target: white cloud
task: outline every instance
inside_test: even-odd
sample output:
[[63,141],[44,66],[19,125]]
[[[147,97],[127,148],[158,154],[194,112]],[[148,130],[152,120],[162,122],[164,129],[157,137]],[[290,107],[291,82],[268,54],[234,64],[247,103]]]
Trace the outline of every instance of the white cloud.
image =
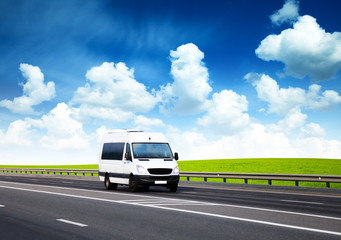
[[246,80],[252,83],[253,86],[255,86],[258,96],[262,101],[268,102],[269,106],[268,113],[276,113],[280,115],[285,115],[297,107],[301,108],[321,111],[325,111],[330,110],[334,108],[341,103],[341,98],[337,92],[331,90],[327,90],[321,93],[321,86],[316,84],[311,85],[307,91],[303,90],[305,89],[291,87],[287,88],[280,88],[275,80],[269,76],[264,74],[249,73],[245,77]]
[[46,129],[46,134],[40,138],[40,144],[44,147],[51,149],[58,150],[66,150],[85,149],[89,147],[89,137],[83,130],[83,124],[76,120],[71,117],[73,111],[66,103],[60,103],[47,114],[42,116],[42,118],[37,120],[28,118],[25,121],[31,124],[33,127],[41,129]]
[[165,125],[162,120],[155,118],[148,118],[144,116],[140,115],[134,117],[134,123],[137,129],[141,130],[145,130],[146,131],[150,130],[154,128],[161,128],[165,127]]
[[233,134],[242,130],[248,127],[250,123],[250,119],[249,114],[245,113],[248,109],[248,103],[244,95],[239,95],[231,90],[224,90],[219,93],[214,93],[212,99],[211,104],[205,115],[197,120],[198,125],[205,128],[213,130],[217,134]]
[[[214,140],[207,139],[203,134],[196,132],[181,132],[175,129],[171,129],[167,132],[167,136],[171,143],[173,150],[179,152],[180,160],[218,159],[237,158],[262,158],[267,157],[316,158],[340,158],[341,152],[341,141],[329,140],[316,136],[302,136],[291,139],[286,133],[273,130],[261,124],[256,123],[252,123],[248,129],[232,136],[224,136]],[[312,124],[308,124],[309,128],[315,128],[316,126],[312,127]]]
[[204,53],[200,51],[196,45],[189,43],[178,47],[176,51],[171,51],[170,53],[172,65],[171,72],[174,82],[161,87],[158,95],[162,102],[161,111],[175,112],[183,114],[190,114],[202,112],[207,109],[209,103],[207,99],[212,89],[208,82],[209,78],[208,71],[203,62]]
[[0,129],[0,146],[7,146],[11,145],[22,146],[31,146],[32,142],[30,134],[31,134],[31,129],[30,131],[31,126],[30,124],[22,120],[18,120],[11,123],[10,124],[6,132],[1,131]]
[[288,22],[290,23],[295,21],[299,15],[298,11],[299,9],[299,2],[295,0],[286,0],[282,8],[270,16],[270,18],[273,24],[277,25],[281,25],[283,23]]
[[294,108],[289,111],[283,120],[280,120],[278,123],[278,127],[282,130],[280,131],[289,135],[293,130],[304,125],[306,120],[308,117],[307,115],[302,113],[298,107],[296,108]]
[[7,100],[7,99],[0,101],[0,106],[5,107],[12,111],[12,112],[24,114],[36,114],[32,107],[38,105],[44,101],[51,100],[55,95],[55,86],[54,82],[49,82],[46,84],[44,84],[44,76],[39,67],[34,66],[27,64],[20,64],[20,70],[22,73],[23,77],[27,79],[27,82],[23,86],[23,96],[15,98],[13,101]]
[[109,130],[106,126],[102,125],[100,128],[96,129],[96,135],[98,137],[96,137],[99,144],[102,140],[102,138]]
[[147,91],[145,86],[134,79],[134,69],[130,69],[122,62],[116,64],[107,62],[105,62],[100,66],[94,67],[86,73],[86,77],[90,82],[83,87],[79,87],[70,102],[72,104],[80,104],[80,116],[87,116],[105,119],[113,121],[118,121],[127,120],[126,117],[131,118],[134,112],[146,112],[152,109],[158,101],[157,98]]
[[310,123],[301,128],[301,134],[300,134],[302,138],[310,138],[314,137],[321,138],[325,136],[326,134],[325,130],[318,124],[316,123]]
[[96,106],[89,104],[81,104],[79,108],[74,108],[73,115],[77,120],[82,121],[86,121],[90,119],[90,118],[101,119],[105,120],[109,122],[126,122],[132,119],[133,119],[134,115],[132,112],[121,110],[123,109],[117,108],[110,108],[106,107]]
[[313,81],[323,81],[334,77],[337,72],[341,69],[341,32],[328,33],[317,24],[316,19],[308,15],[298,17],[298,21],[294,24],[293,28],[284,30],[278,35],[270,35],[265,38],[255,52],[258,57],[266,61],[282,61],[285,65],[285,72],[290,75],[298,78],[302,78],[309,75]]

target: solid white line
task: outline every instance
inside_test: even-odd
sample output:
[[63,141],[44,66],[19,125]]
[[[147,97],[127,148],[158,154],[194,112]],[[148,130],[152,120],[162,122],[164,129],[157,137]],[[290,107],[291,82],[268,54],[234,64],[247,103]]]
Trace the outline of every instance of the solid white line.
[[63,219],[55,219],[58,221],[63,222],[69,224],[76,225],[77,226],[84,227],[88,226],[88,225],[76,222]]
[[341,232],[330,231],[326,230],[310,228],[284,224],[277,223],[264,221],[251,219],[242,218],[229,216],[216,214],[201,212],[189,210],[181,209],[177,209],[159,206],[148,206],[150,207],[162,209],[166,210],[182,212],[209,216],[222,218],[227,219],[242,221],[256,223],[286,228],[301,230],[307,231],[314,232],[329,234],[340,236],[341,236]]
[[312,202],[302,201],[288,200],[281,200],[279,201],[285,202],[300,203],[309,204],[320,205],[324,205],[324,203]]
[[[172,208],[160,206],[150,205],[141,205],[137,203],[133,203],[123,202],[116,200],[105,199],[92,197],[82,196],[70,194],[58,193],[39,190],[30,189],[26,189],[14,187],[4,186],[0,186],[0,187],[4,188],[13,189],[32,192],[44,193],[54,195],[64,196],[85,199],[94,200],[108,202],[118,203],[132,205],[147,207],[160,209],[172,211],[182,212],[195,214],[215,217],[240,221],[249,222],[267,225],[293,229],[308,231],[334,235],[341,236],[341,232],[329,231],[328,230],[316,229],[306,227],[302,227],[291,225],[277,223],[265,221],[250,219],[230,216],[210,213],[181,209]],[[225,206],[224,204],[219,206]]]

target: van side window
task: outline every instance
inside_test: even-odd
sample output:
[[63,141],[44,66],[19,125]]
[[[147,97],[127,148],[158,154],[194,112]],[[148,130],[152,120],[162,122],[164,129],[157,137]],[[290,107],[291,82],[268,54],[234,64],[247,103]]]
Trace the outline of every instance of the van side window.
[[122,160],[123,155],[124,143],[104,143],[102,153],[102,157],[100,158],[107,160]]

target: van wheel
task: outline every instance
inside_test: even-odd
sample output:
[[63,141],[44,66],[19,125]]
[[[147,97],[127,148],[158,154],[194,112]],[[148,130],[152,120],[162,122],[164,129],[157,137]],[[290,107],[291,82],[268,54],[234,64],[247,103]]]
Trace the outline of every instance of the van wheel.
[[139,190],[139,189],[136,183],[135,179],[133,175],[131,175],[129,179],[129,187],[130,191],[135,192]]
[[111,183],[108,175],[106,175],[105,179],[104,184],[107,190],[117,190],[117,184],[113,183]]
[[178,185],[176,184],[172,185],[170,185],[169,188],[171,192],[176,192],[178,188]]

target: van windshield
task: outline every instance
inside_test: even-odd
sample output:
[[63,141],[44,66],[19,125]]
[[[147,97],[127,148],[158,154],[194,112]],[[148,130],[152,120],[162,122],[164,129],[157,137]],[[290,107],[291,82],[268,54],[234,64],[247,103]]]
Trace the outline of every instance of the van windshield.
[[168,143],[132,143],[134,158],[172,158],[172,153]]

